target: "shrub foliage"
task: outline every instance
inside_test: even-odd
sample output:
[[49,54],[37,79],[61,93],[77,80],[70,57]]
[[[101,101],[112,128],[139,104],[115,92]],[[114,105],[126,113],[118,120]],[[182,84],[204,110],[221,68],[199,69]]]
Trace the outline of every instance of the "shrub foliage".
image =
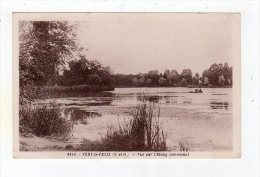
[[59,107],[54,106],[49,107],[43,106],[45,107],[33,106],[35,107],[29,106],[21,106],[19,112],[20,119],[19,124],[20,124],[19,128],[19,131],[21,135],[30,135],[32,134],[38,136],[59,136],[66,135],[70,130],[70,126],[71,128],[70,122],[61,116]]

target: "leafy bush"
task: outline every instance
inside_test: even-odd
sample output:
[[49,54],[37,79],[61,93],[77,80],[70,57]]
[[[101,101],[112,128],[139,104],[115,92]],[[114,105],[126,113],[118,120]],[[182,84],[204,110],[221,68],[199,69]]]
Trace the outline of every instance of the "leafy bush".
[[61,110],[54,105],[50,107],[43,107],[28,105],[30,106],[22,105],[24,106],[20,106],[19,115],[20,119],[19,124],[20,124],[19,129],[20,134],[23,135],[30,135],[32,134],[38,136],[58,136],[65,135],[70,132],[70,122],[68,122],[65,118],[61,117],[60,111]]
[[108,128],[106,136],[101,139],[100,141],[96,141],[92,142],[88,140],[83,140],[81,145],[78,148],[78,150],[89,151],[163,151],[167,150],[166,143],[166,136],[160,126],[159,117],[160,119],[160,109],[157,115],[154,114],[155,107],[151,105],[147,105],[144,101],[142,104],[137,107],[133,114],[133,118],[129,122],[124,125],[119,125],[119,129],[115,129],[112,127]]

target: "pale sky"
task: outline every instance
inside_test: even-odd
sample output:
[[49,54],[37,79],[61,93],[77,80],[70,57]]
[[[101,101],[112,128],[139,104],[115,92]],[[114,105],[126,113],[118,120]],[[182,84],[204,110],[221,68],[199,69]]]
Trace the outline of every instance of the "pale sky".
[[223,63],[228,62],[231,66],[233,61],[239,60],[240,38],[240,16],[237,14],[222,14],[218,13],[212,14],[186,13],[90,13],[85,15],[83,21],[79,23],[78,30],[78,36],[82,45],[88,49],[87,58],[100,61],[104,65],[110,66],[115,73],[132,74],[136,74],[140,72],[145,72],[156,69],[163,73],[165,69],[175,69],[179,72],[186,68],[190,68],[194,74],[197,72],[201,73],[213,63]]

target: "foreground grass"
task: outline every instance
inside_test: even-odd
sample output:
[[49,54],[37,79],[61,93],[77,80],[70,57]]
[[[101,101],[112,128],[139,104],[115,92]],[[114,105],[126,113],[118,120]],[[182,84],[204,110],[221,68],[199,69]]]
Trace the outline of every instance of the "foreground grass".
[[98,141],[94,141],[84,140],[82,142],[75,150],[84,151],[167,151],[166,140],[166,136],[164,132],[161,128],[160,122],[160,109],[156,115],[154,112],[155,108],[153,105],[149,105],[144,102],[137,107],[133,114],[133,118],[127,123],[119,125],[119,128],[116,129],[112,127],[108,127],[107,134],[102,139]]

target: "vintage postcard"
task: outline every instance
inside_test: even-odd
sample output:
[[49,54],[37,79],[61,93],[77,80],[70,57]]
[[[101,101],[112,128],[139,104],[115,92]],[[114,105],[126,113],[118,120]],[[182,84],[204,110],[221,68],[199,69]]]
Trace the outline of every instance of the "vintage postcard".
[[235,13],[13,13],[13,83],[14,87],[13,138],[14,158],[134,158],[138,159],[149,158],[240,158],[241,147],[240,86],[240,13]]

